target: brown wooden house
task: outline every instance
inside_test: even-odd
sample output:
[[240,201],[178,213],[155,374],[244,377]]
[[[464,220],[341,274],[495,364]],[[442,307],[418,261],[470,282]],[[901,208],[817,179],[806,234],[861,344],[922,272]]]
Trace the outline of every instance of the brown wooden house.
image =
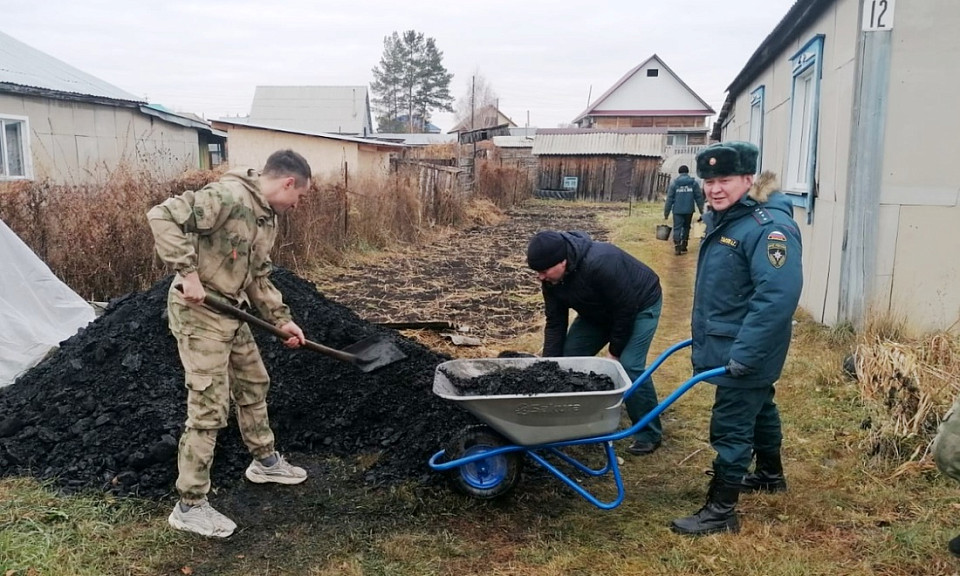
[[538,129],[534,140],[532,152],[538,159],[539,167],[535,194],[539,197],[546,197],[600,201],[655,200],[665,186],[664,177],[659,171],[666,130],[645,128],[609,129]]

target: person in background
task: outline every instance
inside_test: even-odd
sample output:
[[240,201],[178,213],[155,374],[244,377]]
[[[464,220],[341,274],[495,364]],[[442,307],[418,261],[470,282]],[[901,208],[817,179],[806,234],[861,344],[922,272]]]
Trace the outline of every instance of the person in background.
[[674,216],[673,225],[673,234],[676,256],[687,252],[693,212],[695,205],[698,212],[702,215],[704,211],[704,197],[702,189],[695,179],[690,176],[688,166],[682,165],[678,169],[679,175],[669,186],[664,209],[664,219],[666,220],[672,211]]
[[260,172],[252,169],[234,169],[198,191],[189,191],[154,206],[147,213],[158,256],[177,272],[167,297],[168,325],[177,341],[187,389],[187,419],[179,443],[177,488],[180,498],[167,520],[175,528],[207,536],[228,537],[237,525],[209,504],[210,476],[218,430],[226,427],[231,398],[235,404],[241,438],[254,458],[244,474],[253,483],[299,484],[307,478],[306,470],[289,464],[275,449],[266,403],[270,380],[248,324],[203,306],[204,297],[210,294],[242,308],[255,307],[259,315],[290,335],[284,344],[294,349],[304,343],[304,335],[269,276],[272,266],[269,255],[277,236],[277,216],[295,209],[311,185],[311,168],[303,157],[290,149],[273,152]]
[[[659,322],[662,298],[659,277],[653,270],[623,250],[609,243],[593,241],[588,234],[578,231],[565,232],[549,230],[539,232],[530,239],[527,249],[527,265],[536,272],[540,281],[545,306],[546,324],[544,334],[543,357],[593,356],[608,344],[608,356],[619,361],[631,381],[635,381],[645,370],[648,351]],[[624,402],[631,421],[635,423],[657,406],[658,400],[652,379],[647,379]],[[635,455],[651,454],[660,447],[662,439],[661,420],[657,417],[636,433],[627,451]],[[577,317],[568,328],[570,309],[577,311]]]
[[[716,389],[710,424],[710,442],[716,453],[706,504],[695,514],[674,520],[671,527],[677,533],[692,535],[739,530],[736,508],[741,491],[779,492],[787,489],[781,461],[782,432],[774,385],[780,376],[790,344],[792,322],[802,289],[801,236],[788,198],[776,191],[776,178],[768,172],[754,178],[759,150],[749,142],[725,142],[706,147],[697,156],[697,174],[702,180],[711,211],[703,216],[708,229],[699,251],[692,314],[692,362],[695,373],[726,366],[727,374],[708,380]],[[754,456],[756,460],[755,472],[747,474]]]

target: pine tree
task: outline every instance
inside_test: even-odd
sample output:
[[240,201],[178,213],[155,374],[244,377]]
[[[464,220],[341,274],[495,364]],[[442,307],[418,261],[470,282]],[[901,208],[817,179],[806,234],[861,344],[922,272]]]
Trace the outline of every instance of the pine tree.
[[[380,132],[421,132],[429,121],[431,112],[437,110],[452,111],[452,98],[449,88],[453,75],[447,71],[442,62],[443,53],[437,48],[435,40],[413,30],[408,30],[401,35],[395,32],[384,38],[384,51],[379,64],[372,69],[374,80],[370,86],[374,95],[373,104],[378,113],[378,127]],[[405,114],[407,122],[401,123],[398,118]]]

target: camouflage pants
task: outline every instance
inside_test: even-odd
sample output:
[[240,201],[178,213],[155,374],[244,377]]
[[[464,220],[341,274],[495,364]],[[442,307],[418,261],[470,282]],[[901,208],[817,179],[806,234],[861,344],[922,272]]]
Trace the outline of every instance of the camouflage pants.
[[952,407],[945,417],[939,428],[933,444],[933,455],[938,468],[944,474],[960,482],[960,395],[955,400]]
[[187,388],[187,420],[179,444],[177,489],[184,504],[196,504],[204,499],[210,488],[210,470],[213,460],[218,430],[227,426],[231,398],[236,406],[237,419],[242,438],[253,457],[260,459],[268,456],[274,452],[274,436],[269,424],[266,398],[270,381],[259,351],[248,325],[208,310],[171,301],[169,307],[170,328],[177,340]]

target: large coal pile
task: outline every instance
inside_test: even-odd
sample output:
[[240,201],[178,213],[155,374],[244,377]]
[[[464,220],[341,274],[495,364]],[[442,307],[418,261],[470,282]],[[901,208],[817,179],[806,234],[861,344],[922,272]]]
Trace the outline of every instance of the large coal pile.
[[[166,323],[166,295],[171,279],[165,279],[146,292],[124,296],[112,302],[103,316],[61,345],[59,350],[0,392],[0,475],[28,475],[55,480],[64,490],[99,489],[118,494],[158,498],[174,492],[177,442],[185,419],[185,389],[177,349]],[[354,312],[320,295],[314,285],[285,270],[276,270],[272,277],[309,339],[338,349],[375,334],[389,334],[409,358],[366,375],[351,365],[311,351],[286,349],[273,337],[253,329],[273,382],[268,400],[279,451],[348,457],[364,453],[380,453],[376,463],[366,472],[365,481],[376,486],[411,479],[426,482],[435,479],[425,462],[455,432],[474,419],[432,393],[434,369],[446,358],[393,332],[363,321]],[[249,460],[232,415],[230,425],[220,433],[213,475],[216,486],[228,487],[239,481]]]

